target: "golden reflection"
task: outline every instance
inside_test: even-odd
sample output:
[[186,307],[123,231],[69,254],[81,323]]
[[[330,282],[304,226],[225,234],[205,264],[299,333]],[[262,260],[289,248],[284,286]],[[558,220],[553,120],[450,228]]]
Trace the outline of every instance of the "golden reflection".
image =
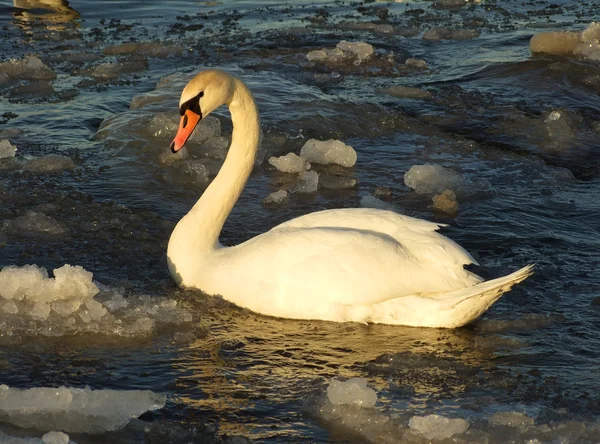
[[[14,0],[14,6],[19,9],[13,13],[17,26],[24,30],[30,30],[35,21],[39,23],[47,29],[53,31],[64,31],[70,23],[80,18],[80,14],[70,6],[68,1],[64,0]],[[80,26],[76,21],[74,26]]]
[[[390,390],[390,385],[412,387],[408,402],[415,407],[430,396],[441,395],[460,397],[473,376],[490,367],[498,348],[493,345],[497,337],[500,349],[505,343],[495,335],[484,335],[468,328],[454,330],[422,328],[408,328],[382,325],[342,324],[319,321],[300,321],[269,318],[242,311],[233,314],[234,309],[226,313],[201,313],[200,319],[211,319],[206,328],[210,333],[208,337],[196,341],[183,350],[176,369],[183,384],[194,388],[187,397],[184,389],[180,394],[180,401],[194,410],[211,411],[219,415],[223,432],[246,434],[255,427],[260,427],[259,417],[256,424],[238,424],[236,412],[247,409],[255,410],[268,409],[275,405],[298,405],[312,396],[322,395],[329,380],[335,377],[365,377],[376,391]],[[197,397],[197,388],[202,389],[203,397]],[[482,336],[488,337],[490,341],[482,341]]]

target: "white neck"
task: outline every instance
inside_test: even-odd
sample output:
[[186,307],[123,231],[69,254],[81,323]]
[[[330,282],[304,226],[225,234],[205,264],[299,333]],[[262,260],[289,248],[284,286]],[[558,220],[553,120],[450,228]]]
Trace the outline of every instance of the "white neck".
[[259,142],[260,125],[257,107],[247,86],[236,78],[234,92],[228,105],[233,125],[232,141],[225,161],[218,174],[193,207],[178,223],[171,236],[167,252],[170,267],[174,265],[180,273],[194,265],[189,262],[218,247],[218,239],[223,226],[234,205],[238,199],[252,171]]

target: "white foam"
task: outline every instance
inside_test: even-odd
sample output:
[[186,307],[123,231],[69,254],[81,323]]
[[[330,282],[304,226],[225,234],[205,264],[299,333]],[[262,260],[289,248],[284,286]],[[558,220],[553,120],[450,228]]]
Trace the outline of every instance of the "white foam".
[[0,64],[0,71],[12,78],[30,80],[51,80],[56,78],[56,74],[36,56],[27,56],[20,60],[11,60]]
[[310,162],[321,164],[338,164],[347,167],[352,167],[356,163],[357,157],[356,151],[350,146],[338,140],[319,141],[314,139],[309,139],[302,148],[300,155]]
[[26,171],[38,173],[58,173],[67,170],[71,170],[75,168],[75,164],[70,157],[55,155],[48,155],[29,160],[23,168]]
[[446,439],[458,434],[461,434],[467,431],[469,427],[469,423],[467,420],[460,418],[453,419],[434,414],[424,416],[413,416],[409,421],[409,426],[411,430],[424,436],[425,438],[433,440],[439,440]]
[[284,190],[278,190],[278,191],[271,193],[265,198],[260,202],[264,205],[280,205],[284,204],[288,202],[288,193]]
[[88,387],[83,389],[62,387],[55,388],[45,387],[26,389],[11,388],[6,385],[0,385],[0,411],[6,421],[19,427],[35,429],[44,431],[61,430],[71,433],[97,433],[119,429],[128,423],[131,418],[136,418],[144,412],[164,407],[166,400],[165,395],[157,394],[147,390],[133,390],[129,391],[113,390],[92,390]]
[[46,269],[33,265],[27,265],[22,267],[11,266],[3,268],[0,272],[0,340],[10,340],[35,336],[59,336],[92,333],[121,337],[145,337],[165,326],[191,326],[192,315],[174,300],[150,297],[145,295],[124,297],[122,291],[103,286],[92,281],[92,274],[81,267],[66,265],[54,270],[54,278],[50,278]]
[[299,174],[297,182],[293,190],[297,193],[312,193],[316,192],[318,188],[319,176],[316,171],[311,170],[309,171],[304,171]]
[[17,149],[14,145],[10,143],[10,141],[6,139],[2,139],[1,141],[0,139],[0,159],[4,158],[8,158],[15,157],[15,156]]
[[269,157],[268,163],[274,166],[278,170],[282,172],[289,173],[299,173],[306,170],[310,169],[310,164],[304,158],[299,156],[291,152],[286,155],[278,157]]
[[466,187],[467,183],[461,174],[439,165],[429,164],[423,165],[414,165],[405,173],[404,178],[405,184],[409,187],[415,190],[416,194],[434,194],[441,193],[448,189],[457,192]]
[[367,386],[367,381],[362,378],[352,378],[346,381],[340,381],[335,379],[331,380],[327,390],[327,395],[329,402],[335,405],[353,405],[366,408],[373,408],[377,400],[377,395],[375,391]]

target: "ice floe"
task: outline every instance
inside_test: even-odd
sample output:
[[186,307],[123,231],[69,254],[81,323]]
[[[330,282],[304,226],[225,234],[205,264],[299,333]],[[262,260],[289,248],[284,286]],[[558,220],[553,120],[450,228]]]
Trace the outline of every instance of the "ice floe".
[[305,193],[307,194],[316,192],[318,188],[319,179],[319,175],[316,171],[311,170],[299,173],[298,179],[294,188],[294,192],[299,193]]
[[4,73],[11,78],[25,80],[52,80],[56,78],[56,74],[36,56],[31,55],[19,60],[10,60],[6,62],[0,63],[0,73]]
[[450,169],[434,164],[427,164],[423,165],[414,165],[404,174],[404,181],[407,186],[415,190],[416,194],[436,194],[441,193],[448,189],[456,192],[465,188],[467,183],[462,175]]
[[2,139],[1,141],[0,139],[0,159],[7,158],[15,157],[15,156],[17,149],[14,145],[10,143],[10,141],[6,139]]
[[310,162],[321,164],[337,164],[346,167],[352,167],[356,163],[357,157],[356,151],[350,146],[338,140],[333,140],[321,141],[313,139],[309,139],[304,145],[301,150],[300,155]]
[[409,427],[412,431],[421,435],[430,440],[442,440],[466,432],[469,427],[469,423],[467,420],[460,418],[453,419],[434,414],[423,416],[413,416],[409,421]]
[[370,408],[374,407],[377,400],[377,395],[375,391],[367,386],[367,381],[362,378],[352,378],[346,381],[342,381],[334,379],[330,383],[327,389],[327,395],[329,402],[335,405],[353,405],[366,408]]
[[289,196],[288,198],[288,193],[284,190],[279,190],[270,194],[260,202],[264,205],[282,205],[288,202]]
[[325,48],[311,51],[306,55],[308,61],[315,62],[326,62],[335,63],[347,59],[352,60],[355,65],[359,65],[370,58],[374,52],[373,46],[364,42],[355,42],[341,41],[335,48],[331,49]]
[[180,307],[177,301],[171,299],[155,298],[145,295],[125,297],[121,290],[109,288],[93,281],[92,274],[79,266],[65,265],[54,270],[54,277],[50,277],[46,269],[35,265],[27,265],[22,267],[12,266],[4,267],[0,272],[0,340],[5,341],[18,340],[33,336],[59,336],[89,333],[121,337],[146,337],[167,326],[191,326],[192,316],[188,311]]
[[45,387],[26,389],[12,388],[6,385],[0,385],[0,410],[4,421],[19,427],[48,431],[60,430],[70,433],[98,433],[120,429],[132,419],[147,411],[160,409],[165,406],[166,396],[146,390],[93,390],[89,388]]
[[29,160],[23,167],[23,170],[36,173],[59,173],[68,170],[74,169],[76,165],[70,157],[55,155],[47,155]]
[[459,206],[456,197],[456,193],[449,189],[445,189],[442,193],[434,195],[432,198],[433,205],[433,209],[442,213],[450,215],[457,215]]
[[378,92],[387,94],[392,96],[405,98],[426,100],[430,100],[433,98],[433,94],[431,92],[418,88],[409,87],[403,86],[390,86],[392,87],[385,88],[378,90]]
[[291,152],[286,155],[278,157],[269,157],[268,162],[278,170],[282,172],[289,173],[299,173],[304,171],[310,169],[310,163],[304,158],[295,154]]
[[442,27],[435,27],[423,33],[422,39],[428,41],[451,40],[467,40],[475,38],[479,36],[479,32],[473,29],[456,29],[458,30]]
[[543,53],[559,55],[571,55],[589,58],[592,60],[600,60],[600,23],[592,22],[583,32],[569,31],[557,31],[545,32],[534,35],[530,41],[530,49],[532,53]]
[[392,204],[384,201],[374,196],[370,195],[366,195],[361,198],[360,202],[360,206],[366,208],[374,208],[378,209],[395,211],[398,209]]
[[104,54],[109,55],[128,55],[132,54],[141,55],[152,57],[166,58],[181,55],[184,50],[183,46],[176,44],[166,44],[159,42],[128,42],[110,46],[104,49]]
[[[5,219],[0,225],[0,230],[8,233],[14,236],[26,236],[40,234],[55,236],[59,236],[67,232],[66,227],[65,227],[57,221],[41,212],[30,210],[24,214],[13,219]],[[0,295],[2,294],[0,290]]]
[[0,443],[5,444],[72,444],[76,444],[76,442],[69,439],[69,435],[59,431],[53,431],[45,433],[41,438],[25,437],[20,437],[8,435],[0,431]]

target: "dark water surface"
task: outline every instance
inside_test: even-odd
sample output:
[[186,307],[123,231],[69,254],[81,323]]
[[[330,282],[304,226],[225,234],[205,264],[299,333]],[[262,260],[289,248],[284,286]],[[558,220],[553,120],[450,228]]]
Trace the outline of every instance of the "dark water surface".
[[[0,62],[35,54],[56,74],[55,80],[0,79],[0,139],[8,139],[18,148],[16,159],[0,159],[0,266],[34,264],[51,270],[64,264],[79,265],[94,274],[94,279],[129,298],[140,297],[174,300],[194,318],[126,337],[110,331],[39,334],[18,326],[4,313],[1,320],[0,383],[22,388],[58,386],[150,390],[168,395],[166,407],[135,420],[123,430],[102,435],[70,434],[76,442],[216,442],[234,434],[261,442],[426,442],[407,431],[410,417],[430,413],[469,420],[470,430],[454,442],[597,442],[600,438],[600,274],[600,168],[600,59],[531,55],[530,36],[548,30],[582,31],[600,18],[597,1],[368,2],[190,1],[0,1]],[[265,161],[257,167],[222,233],[223,244],[236,244],[294,216],[324,208],[355,207],[378,187],[390,187],[392,195],[386,200],[403,213],[451,225],[444,231],[481,261],[484,276],[496,276],[535,262],[536,274],[502,298],[477,323],[454,331],[264,318],[198,292],[177,290],[167,273],[165,253],[172,226],[188,211],[206,185],[191,171],[163,160],[174,132],[166,117],[174,118],[181,88],[195,71],[217,66],[241,76],[253,90],[261,112],[266,158],[298,151],[308,138],[338,138],[356,149],[359,160],[353,169],[315,167],[320,173],[355,178],[357,186],[345,190],[322,189],[311,195],[290,194],[289,204],[263,208],[260,200],[277,189],[293,186],[294,178],[278,172]],[[434,211],[430,194],[417,194],[404,184],[404,174],[412,165],[439,164],[462,174],[468,184],[458,195],[459,211],[455,217]],[[321,409],[330,378],[364,377],[379,396],[375,409]],[[333,47],[342,40],[369,42],[376,52],[367,62],[310,63],[305,56],[311,50]],[[71,158],[75,165],[53,174],[25,168],[27,160],[53,154]],[[64,227],[59,233],[10,222],[34,209]],[[430,92],[428,100],[398,97],[380,91],[391,86],[410,86]],[[491,419],[499,412],[518,412],[534,419],[532,424],[510,425]],[[422,38],[440,26],[451,31],[477,31],[460,40]],[[232,133],[226,110],[218,110],[224,137]],[[150,41],[154,45],[129,51],[115,44]],[[407,57],[426,60],[426,70],[404,65]],[[20,430],[19,435],[42,436],[38,431]]]

